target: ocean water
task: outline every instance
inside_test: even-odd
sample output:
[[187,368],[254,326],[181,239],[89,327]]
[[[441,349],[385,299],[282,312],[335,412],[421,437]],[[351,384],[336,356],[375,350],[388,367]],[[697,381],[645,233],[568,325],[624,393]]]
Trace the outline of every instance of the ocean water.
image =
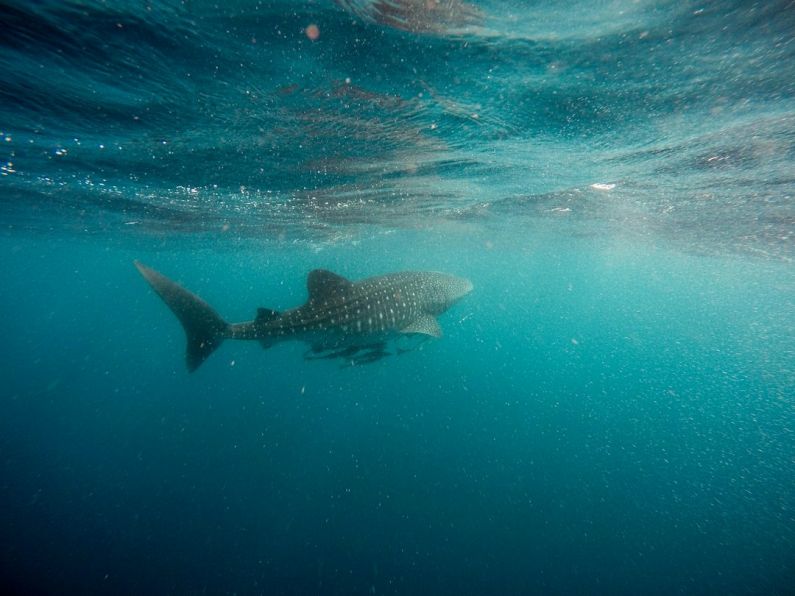
[[[0,586],[4,593],[261,594],[788,594],[795,589],[795,6],[789,1],[539,0],[5,1],[0,3],[0,287]],[[402,270],[440,270],[471,279],[475,290],[438,319],[445,335],[405,354],[351,367],[337,360],[306,361],[301,343],[284,343],[265,351],[255,342],[226,342],[192,375],[185,368],[185,338],[178,322],[132,266],[137,259],[195,291],[230,321],[250,320],[258,307],[285,309],[305,302],[307,272],[322,267],[353,279]]]

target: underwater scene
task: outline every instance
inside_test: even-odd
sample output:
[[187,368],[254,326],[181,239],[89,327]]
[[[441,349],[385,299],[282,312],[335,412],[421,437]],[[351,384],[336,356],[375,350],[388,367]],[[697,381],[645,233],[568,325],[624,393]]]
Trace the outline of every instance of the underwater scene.
[[9,594],[790,594],[795,590],[795,5],[792,1],[705,0],[0,0],[0,304],[0,591]]

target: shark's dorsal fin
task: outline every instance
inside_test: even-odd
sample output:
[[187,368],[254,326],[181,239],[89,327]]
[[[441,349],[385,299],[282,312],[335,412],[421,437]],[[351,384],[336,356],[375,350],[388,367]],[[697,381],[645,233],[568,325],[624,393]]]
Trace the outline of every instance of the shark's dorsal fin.
[[442,336],[442,331],[436,318],[428,314],[423,314],[417,319],[399,331],[405,334],[423,334],[438,338]]
[[321,269],[316,269],[309,273],[307,279],[307,285],[309,302],[318,302],[330,300],[347,292],[354,285],[351,281],[330,271]]

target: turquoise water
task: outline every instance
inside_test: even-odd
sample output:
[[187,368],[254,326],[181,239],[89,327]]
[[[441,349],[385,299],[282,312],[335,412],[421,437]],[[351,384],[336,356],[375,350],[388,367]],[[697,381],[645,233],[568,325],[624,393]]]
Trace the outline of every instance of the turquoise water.
[[[336,2],[4,2],[0,8],[0,243],[4,337],[0,373],[0,579],[5,592],[27,593],[508,594],[531,593],[790,593],[795,582],[795,94],[795,11],[785,2],[446,2],[340,0]],[[439,318],[445,336],[411,352],[357,367],[304,359],[305,345],[287,342],[265,351],[255,342],[227,342],[194,374],[187,374],[181,326],[132,266],[137,258],[198,293],[228,320],[250,320],[258,307],[288,309],[305,301],[307,272],[322,267],[354,279],[401,270],[438,270],[470,278],[476,289]]]

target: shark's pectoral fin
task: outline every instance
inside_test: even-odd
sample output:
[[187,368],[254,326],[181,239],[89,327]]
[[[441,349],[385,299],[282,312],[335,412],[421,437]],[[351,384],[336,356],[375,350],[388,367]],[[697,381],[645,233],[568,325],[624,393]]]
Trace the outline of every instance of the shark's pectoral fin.
[[442,336],[442,331],[436,318],[428,314],[424,314],[399,331],[405,334],[422,334],[438,338]]

